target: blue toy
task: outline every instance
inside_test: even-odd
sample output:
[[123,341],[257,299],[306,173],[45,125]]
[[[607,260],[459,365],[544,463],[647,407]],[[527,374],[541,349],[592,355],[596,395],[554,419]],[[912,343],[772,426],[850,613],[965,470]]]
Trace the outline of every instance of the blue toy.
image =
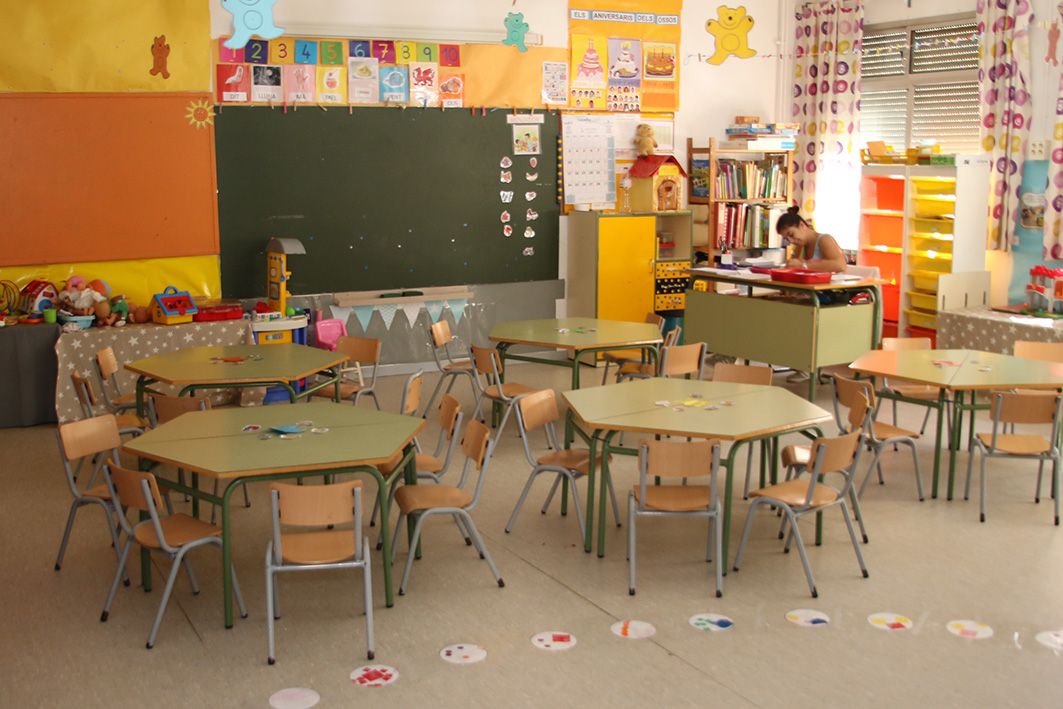
[[265,39],[271,39],[281,36],[284,30],[275,26],[273,20],[273,6],[277,0],[221,0],[223,8],[230,12],[233,16],[234,30],[232,36],[223,43],[228,49],[238,49],[244,47],[253,34]]
[[503,40],[503,44],[514,46],[521,52],[526,52],[527,48],[525,44],[525,36],[529,29],[529,25],[524,20],[523,13],[514,13],[510,12],[507,16],[504,21],[507,32],[507,37]]

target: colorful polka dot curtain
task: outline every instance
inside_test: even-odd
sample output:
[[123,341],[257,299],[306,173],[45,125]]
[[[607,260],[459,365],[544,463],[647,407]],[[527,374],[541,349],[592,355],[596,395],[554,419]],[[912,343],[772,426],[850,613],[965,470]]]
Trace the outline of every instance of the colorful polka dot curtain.
[[840,243],[855,242],[859,217],[859,160],[858,155],[859,59],[863,35],[863,4],[857,0],[821,0],[799,6],[796,13],[795,59],[792,112],[791,120],[801,126],[794,159],[794,199],[804,214],[813,216],[818,230],[833,232]]
[[1061,75],[1058,84],[1051,155],[1049,166],[1049,180],[1046,192],[1046,199],[1044,233],[1044,248],[1043,259],[1063,260],[1063,75]]
[[1020,188],[1031,114],[1031,99],[1026,78],[1030,70],[1029,39],[1028,35],[1032,12],[1030,0],[977,0],[978,30],[981,36],[979,65],[981,137],[983,150],[992,157],[992,166],[988,229],[988,248],[1009,251],[1017,241],[1016,224],[1020,206]]

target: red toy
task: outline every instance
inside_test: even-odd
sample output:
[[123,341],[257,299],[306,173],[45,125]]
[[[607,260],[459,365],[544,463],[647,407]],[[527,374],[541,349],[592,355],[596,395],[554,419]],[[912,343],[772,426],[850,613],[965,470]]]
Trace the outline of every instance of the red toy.
[[243,310],[240,305],[232,304],[218,304],[220,305],[200,306],[198,312],[193,315],[193,321],[199,322],[204,321],[215,321],[241,319],[243,316]]

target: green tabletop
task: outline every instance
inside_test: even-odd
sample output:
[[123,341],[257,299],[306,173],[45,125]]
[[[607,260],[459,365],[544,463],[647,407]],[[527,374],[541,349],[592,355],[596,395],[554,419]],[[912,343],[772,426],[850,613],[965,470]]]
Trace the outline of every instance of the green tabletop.
[[919,382],[946,389],[967,391],[1016,388],[1035,388],[1054,389],[1063,387],[1063,364],[974,350],[945,350],[871,351],[850,364],[850,368],[859,373],[871,376],[880,376]]
[[621,384],[570,391],[563,394],[577,418],[589,428],[602,431],[628,431],[737,441],[806,428],[831,419],[827,411],[782,388],[758,385],[675,379],[654,378],[634,381]]
[[500,323],[491,330],[489,338],[492,342],[514,344],[540,346],[562,349],[577,350],[600,348],[617,348],[630,346],[660,344],[663,340],[657,324],[594,319],[590,318],[562,318],[558,319],[528,320]]
[[[347,356],[338,353],[303,345],[281,344],[277,345],[240,345],[197,347],[165,353],[126,364],[126,369],[154,380],[172,384],[196,384],[201,385],[235,383],[294,381],[346,362]],[[243,357],[245,361],[238,363],[217,361],[224,357]]]

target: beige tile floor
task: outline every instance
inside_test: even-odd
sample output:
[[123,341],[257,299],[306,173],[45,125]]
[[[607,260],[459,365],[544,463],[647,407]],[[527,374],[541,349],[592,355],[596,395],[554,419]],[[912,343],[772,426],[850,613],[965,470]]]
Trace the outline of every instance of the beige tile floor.
[[[97,619],[115,563],[98,510],[82,511],[63,569],[52,571],[68,503],[51,427],[0,430],[0,601],[5,625],[0,637],[0,703],[4,706],[214,706],[265,707],[271,694],[285,687],[308,686],[322,694],[321,706],[349,706],[370,700],[377,706],[935,706],[1063,706],[1063,659],[1035,641],[1035,633],[1063,627],[1063,531],[1052,526],[1050,503],[1032,504],[1035,470],[1028,464],[993,463],[987,524],[978,524],[977,501],[917,500],[904,452],[886,460],[887,485],[870,485],[863,504],[872,541],[863,548],[872,576],[862,580],[837,511],[827,517],[825,544],[809,551],[821,597],[809,598],[798,557],[780,553],[775,517],[759,518],[742,572],[726,577],[724,599],[711,596],[711,568],[703,559],[704,523],[684,520],[645,520],[640,527],[638,596],[627,595],[624,530],[609,527],[609,554],[602,561],[578,548],[575,517],[537,513],[549,484],[539,482],[512,535],[502,531],[528,469],[512,428],[501,442],[475,519],[507,583],[502,590],[448,521],[431,522],[407,595],[385,610],[377,560],[376,599],[377,661],[397,667],[402,677],[388,689],[356,689],[347,676],[365,661],[360,577],[342,571],[282,577],[277,666],[265,665],[263,555],[268,535],[267,499],[263,487],[252,489],[254,506],[235,511],[237,567],[252,615],[227,631],[222,625],[217,551],[201,550],[193,559],[204,591],[194,598],[181,578],[154,650],[143,648],[167,567],[157,561],[154,593],[122,587],[107,624]],[[458,642],[481,644],[490,654],[480,665],[454,666],[439,660],[440,648]],[[512,367],[514,380],[565,389],[568,371],[538,365]],[[528,638],[544,629],[574,632],[578,646],[554,655],[532,648]],[[895,611],[915,620],[912,631],[896,635],[871,628],[865,617],[875,611]],[[610,633],[610,624],[625,617],[649,621],[658,629],[651,640],[623,640]],[[993,626],[995,637],[982,641],[961,640],[944,628],[953,619],[976,619]],[[794,608],[819,608],[832,618],[826,627],[806,629],[789,624],[783,614]],[[728,633],[704,633],[687,624],[699,612],[721,612],[736,622]],[[614,468],[619,491],[631,486],[635,462],[623,457]],[[382,402],[397,407],[402,377],[382,379]],[[926,482],[929,486],[930,444],[919,447]],[[733,533],[739,533],[747,505],[737,499]],[[921,416],[911,408],[901,423],[914,427]]]

